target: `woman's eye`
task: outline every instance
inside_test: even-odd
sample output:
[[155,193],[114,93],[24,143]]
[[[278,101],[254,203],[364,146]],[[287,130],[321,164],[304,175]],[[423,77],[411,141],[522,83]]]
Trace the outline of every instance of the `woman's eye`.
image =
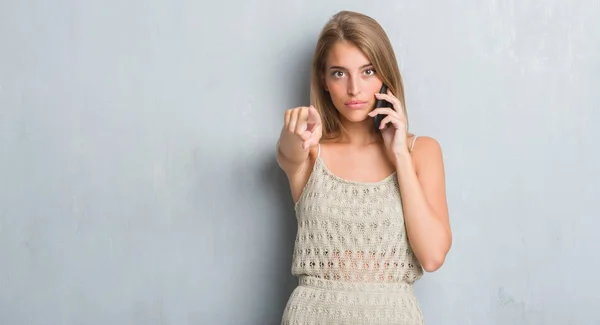
[[332,74],[334,74],[334,76],[339,78],[343,77],[343,72],[341,71],[336,71]]
[[364,72],[368,75],[372,75],[376,72],[372,69],[368,69]]

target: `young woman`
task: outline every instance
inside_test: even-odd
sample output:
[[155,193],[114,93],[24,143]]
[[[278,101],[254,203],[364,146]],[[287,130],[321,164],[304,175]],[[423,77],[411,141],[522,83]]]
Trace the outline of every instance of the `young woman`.
[[[299,285],[292,293],[283,312],[282,325],[320,324],[424,324],[422,312],[412,290],[413,283],[423,275],[423,269],[431,273],[441,267],[451,246],[451,234],[446,200],[444,168],[440,146],[434,138],[408,133],[403,84],[393,49],[385,32],[374,19],[359,13],[343,11],[333,16],[321,32],[314,55],[311,79],[311,105],[287,110],[277,149],[277,161],[288,177],[297,216],[298,228],[293,255],[292,273],[299,278]],[[374,128],[373,117],[378,114],[385,116],[378,131]],[[374,108],[376,99],[387,100],[393,107]],[[389,88],[386,94],[378,94],[383,83]]]

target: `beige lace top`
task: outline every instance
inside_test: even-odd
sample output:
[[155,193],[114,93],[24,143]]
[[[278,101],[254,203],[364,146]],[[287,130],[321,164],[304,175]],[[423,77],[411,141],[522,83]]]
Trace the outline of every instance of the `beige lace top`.
[[295,207],[298,227],[293,254],[292,274],[303,278],[333,280],[342,286],[360,283],[402,283],[411,284],[422,276],[423,271],[409,244],[403,218],[403,213],[397,178],[395,173],[378,182],[369,183],[352,181],[340,178],[329,171],[320,155],[320,146],[319,152],[310,177]]

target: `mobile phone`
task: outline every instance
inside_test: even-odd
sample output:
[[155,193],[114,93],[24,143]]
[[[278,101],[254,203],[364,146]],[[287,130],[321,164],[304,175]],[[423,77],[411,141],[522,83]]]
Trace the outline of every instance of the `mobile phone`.
[[[384,114],[378,114],[373,117],[373,119],[374,127],[377,132],[380,132],[380,127],[381,121],[388,115]],[[378,99],[375,104],[375,108],[388,107],[393,108],[393,105],[387,101],[382,99]],[[379,93],[383,93],[386,94],[387,92],[388,87],[384,84],[383,84],[379,92]]]

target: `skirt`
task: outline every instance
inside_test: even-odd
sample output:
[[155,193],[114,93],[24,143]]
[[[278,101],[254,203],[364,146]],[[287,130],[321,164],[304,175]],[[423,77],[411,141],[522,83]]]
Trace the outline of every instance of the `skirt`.
[[383,325],[421,325],[425,324],[421,309],[413,291],[413,285],[405,283],[364,283],[344,282],[305,277],[299,277],[299,284],[291,294],[283,312],[281,325],[334,325],[338,324]]

